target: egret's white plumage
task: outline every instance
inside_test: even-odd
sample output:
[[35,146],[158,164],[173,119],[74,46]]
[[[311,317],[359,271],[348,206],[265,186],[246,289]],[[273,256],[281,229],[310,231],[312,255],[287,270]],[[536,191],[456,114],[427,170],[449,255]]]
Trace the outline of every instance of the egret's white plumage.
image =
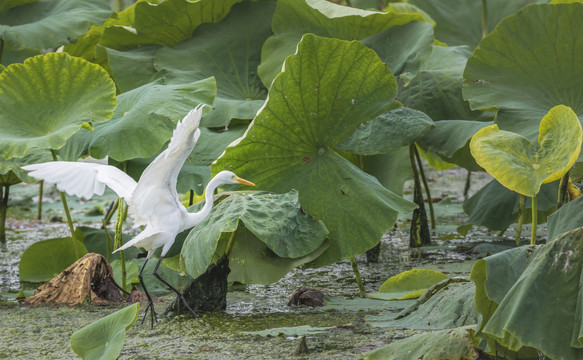
[[[183,295],[164,280],[156,272],[159,264],[174,242],[177,234],[202,222],[210,213],[212,206],[212,196],[215,189],[222,184],[238,184],[253,185],[252,183],[238,177],[230,171],[219,172],[209,183],[205,191],[205,205],[199,212],[189,213],[181,203],[176,190],[177,177],[185,161],[193,149],[200,135],[199,125],[202,115],[202,106],[199,105],[188,113],[177,125],[167,148],[155,158],[143,172],[138,182],[116,167],[94,163],[57,161],[24,166],[23,169],[29,171],[29,176],[51,183],[55,183],[58,189],[72,195],[88,199],[95,194],[102,195],[106,186],[114,190],[118,196],[124,198],[128,205],[128,212],[133,221],[134,227],[145,226],[144,231],[113,252],[132,246],[142,247],[148,251],[146,262],[157,248],[162,247],[161,255],[153,274],[178,294],[190,311],[194,314],[184,299]],[[143,286],[150,302],[146,310],[152,308],[152,324],[155,316],[153,310],[152,301],[142,281]],[[145,266],[145,262],[139,274],[140,282],[142,271]]]

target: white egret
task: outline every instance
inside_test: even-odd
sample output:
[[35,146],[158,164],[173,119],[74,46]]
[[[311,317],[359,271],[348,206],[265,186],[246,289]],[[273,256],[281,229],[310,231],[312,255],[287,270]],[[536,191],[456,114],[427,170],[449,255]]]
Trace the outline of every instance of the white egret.
[[203,107],[199,105],[188,113],[176,127],[167,149],[158,155],[143,172],[138,182],[119,169],[109,165],[81,162],[56,161],[24,166],[23,169],[29,171],[29,176],[51,183],[55,183],[60,191],[88,199],[94,194],[102,195],[107,185],[127,202],[129,215],[133,218],[134,227],[145,226],[144,230],[114,252],[133,246],[142,247],[148,251],[146,260],[140,270],[138,277],[149,302],[144,315],[144,320],[150,309],[152,328],[156,317],[152,299],[143,282],[142,273],[148,261],[155,250],[162,247],[161,255],[153,271],[153,275],[177,294],[193,316],[197,316],[186,301],[182,293],[160,277],[157,271],[162,260],[173,244],[178,233],[200,224],[210,213],[213,203],[213,191],[222,184],[241,184],[255,186],[250,182],[238,177],[230,171],[221,171],[208,184],[205,191],[205,206],[197,213],[189,213],[181,203],[176,190],[177,177],[182,166],[194,147],[200,135],[199,125]]

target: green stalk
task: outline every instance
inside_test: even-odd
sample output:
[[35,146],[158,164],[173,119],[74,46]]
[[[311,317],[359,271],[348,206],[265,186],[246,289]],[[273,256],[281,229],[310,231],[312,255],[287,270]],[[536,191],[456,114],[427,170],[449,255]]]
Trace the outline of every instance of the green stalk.
[[532,206],[531,204],[532,210],[532,225],[531,236],[531,240],[530,244],[535,246],[536,242],[537,224],[537,200],[536,195],[531,198],[532,200]]
[[42,201],[43,197],[44,181],[42,180],[40,181],[39,194],[39,198],[37,212],[37,220],[40,221],[41,221],[42,217]]
[[234,244],[235,234],[236,231],[233,231],[229,236],[229,238],[226,249],[225,250],[225,254],[228,258]]
[[[68,224],[70,229],[71,235],[72,238],[75,239],[75,234],[73,222],[70,213],[65,194],[64,192],[60,192],[61,199],[65,212]],[[57,161],[57,158],[56,151],[51,149],[51,153],[54,161]]]
[[[124,207],[122,198],[118,198],[117,205],[117,211],[118,209],[117,216],[115,226],[114,245],[114,249],[118,249],[122,244],[122,225],[125,218],[125,213],[123,207]],[[120,253],[122,272],[122,288],[126,289],[127,278],[125,259],[125,252],[121,249]]]
[[4,41],[1,37],[0,40],[0,62],[1,62],[3,51],[4,45]]
[[360,294],[361,297],[366,298],[366,293],[363,285],[358,267],[355,259],[352,255],[349,259],[351,263],[354,274],[359,288]]
[[522,232],[522,228],[524,220],[525,206],[525,197],[524,195],[520,195],[519,202],[519,212],[517,222],[516,239],[515,239],[517,248],[519,245],[520,247],[520,237]]
[[567,194],[567,190],[569,182],[569,171],[567,171],[560,181],[558,195],[557,205],[557,209],[561,208],[565,201],[568,197]]
[[468,170],[463,192],[464,200],[467,200],[469,192],[471,185],[471,171]]
[[123,0],[115,0],[115,12],[118,13],[122,11],[123,9]]
[[482,6],[483,10],[482,17],[482,39],[486,37],[488,34],[487,14],[487,2],[486,0],[482,0]]
[[0,186],[0,242],[2,245],[6,245],[6,235],[5,231],[6,231],[5,225],[7,213],[8,204],[9,190],[9,185]]
[[189,206],[192,206],[194,203],[194,192],[195,191],[191,190],[189,192]]
[[110,261],[110,256],[113,250],[113,243],[110,235],[107,229],[107,225],[108,225],[113,215],[117,209],[118,208],[113,205],[117,203],[113,201],[106,215],[102,221],[102,227],[105,233],[106,239],[106,259],[109,263]]
[[425,175],[424,170],[418,150],[416,145],[412,148],[414,149],[414,153],[418,166],[419,173],[425,189],[426,196],[427,196],[430,215],[431,226],[432,230],[436,228],[436,223],[432,199],[428,183]]

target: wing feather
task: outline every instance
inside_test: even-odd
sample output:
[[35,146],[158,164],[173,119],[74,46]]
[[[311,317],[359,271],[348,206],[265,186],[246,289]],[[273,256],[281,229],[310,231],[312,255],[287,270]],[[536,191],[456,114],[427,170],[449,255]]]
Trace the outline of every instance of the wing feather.
[[81,162],[56,161],[29,165],[22,167],[24,170],[29,171],[28,175],[34,178],[55,184],[59,190],[67,193],[67,194],[89,199],[95,194],[100,195],[104,194],[105,186],[110,187],[120,197],[129,199],[137,184],[131,177],[119,169],[109,165]]

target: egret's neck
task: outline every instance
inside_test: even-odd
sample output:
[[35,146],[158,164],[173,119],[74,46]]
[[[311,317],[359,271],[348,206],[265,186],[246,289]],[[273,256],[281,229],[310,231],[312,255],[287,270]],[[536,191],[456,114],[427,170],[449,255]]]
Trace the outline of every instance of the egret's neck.
[[186,228],[190,228],[195,226],[199,224],[208,217],[210,213],[213,206],[213,194],[215,190],[220,184],[216,179],[212,179],[207,186],[205,192],[205,203],[203,207],[200,211],[193,213],[188,213],[188,219],[186,223]]

